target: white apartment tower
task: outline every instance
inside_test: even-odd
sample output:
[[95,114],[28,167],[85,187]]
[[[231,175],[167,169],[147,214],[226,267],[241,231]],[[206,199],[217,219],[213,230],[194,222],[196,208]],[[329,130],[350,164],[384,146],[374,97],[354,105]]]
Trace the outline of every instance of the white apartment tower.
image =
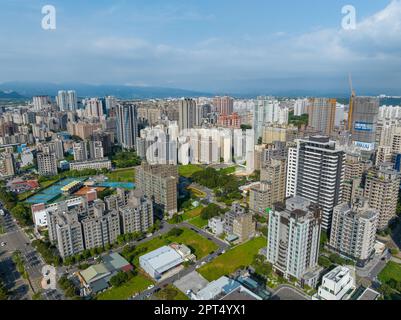
[[360,265],[364,265],[370,258],[374,252],[375,237],[377,228],[378,216],[378,212],[375,210],[368,207],[363,199],[359,199],[363,202],[358,202],[351,206],[347,203],[342,203],[334,208],[333,215],[330,239],[330,247],[332,248],[341,254],[353,259]]
[[329,138],[324,136],[315,136],[308,139],[299,139],[297,142],[297,150],[290,149],[289,153],[287,183],[287,196],[292,196],[295,189],[295,195],[300,196],[320,205],[323,210],[322,223],[322,227],[325,231],[330,229],[332,212],[334,207],[341,202],[342,196],[341,186],[344,179],[344,170],[345,152],[336,149],[335,142],[329,140]]
[[287,199],[285,206],[277,205],[269,214],[269,228],[267,250],[267,260],[272,263],[275,270],[287,278],[294,277],[300,280],[309,272],[315,269],[318,263],[319,249],[319,242],[321,230],[321,216],[322,210],[318,205],[300,197],[296,197]]

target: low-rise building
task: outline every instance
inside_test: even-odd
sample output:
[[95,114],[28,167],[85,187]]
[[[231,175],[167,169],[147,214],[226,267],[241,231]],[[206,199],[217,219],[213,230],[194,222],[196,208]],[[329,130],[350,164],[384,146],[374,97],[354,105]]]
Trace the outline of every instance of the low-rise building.
[[183,267],[184,259],[182,255],[179,251],[170,246],[163,246],[153,251],[139,257],[140,267],[150,276],[155,280],[160,281],[165,279],[180,271]]
[[219,216],[218,217],[214,217],[208,220],[208,226],[212,233],[218,236],[222,235],[224,232],[224,224],[225,222],[223,217]]
[[102,159],[98,159],[83,161],[75,161],[70,163],[70,170],[75,170],[80,171],[88,169],[93,169],[97,170],[106,169],[110,170],[112,168],[112,164],[110,160],[108,158],[104,158]]
[[133,266],[121,256],[117,253],[113,253],[102,257],[102,263],[91,266],[83,271],[79,271],[77,274],[82,286],[83,286],[85,295],[92,294],[96,294],[108,288],[110,279],[116,274],[121,271],[126,272],[133,270]]
[[343,266],[339,266],[322,277],[322,283],[318,289],[318,293],[313,296],[313,300],[346,300],[350,298],[352,294],[355,289],[355,277],[352,273],[351,269]]

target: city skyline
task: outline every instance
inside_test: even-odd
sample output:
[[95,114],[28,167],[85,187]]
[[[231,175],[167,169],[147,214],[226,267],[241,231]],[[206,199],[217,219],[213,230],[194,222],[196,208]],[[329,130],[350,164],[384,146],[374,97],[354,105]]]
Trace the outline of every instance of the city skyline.
[[[0,66],[2,70],[0,82],[21,81],[56,82],[80,82],[92,84],[110,84],[180,88],[212,93],[221,92],[244,94],[259,93],[275,93],[295,91],[349,93],[348,74],[352,73],[355,86],[360,94],[401,94],[401,90],[397,85],[401,78],[396,68],[400,63],[400,49],[399,44],[401,1],[354,1],[357,23],[355,30],[343,30],[341,24],[345,15],[341,11],[345,3],[336,0],[326,4],[309,1],[298,3],[287,1],[277,3],[262,1],[247,2],[241,1],[232,2],[224,1],[215,4],[210,1],[177,1],[145,3],[141,1],[105,1],[82,5],[72,1],[65,3],[54,1],[57,21],[56,30],[43,30],[41,26],[43,1],[35,1],[21,5],[21,1],[3,1],[3,9],[0,15],[2,49]],[[24,23],[14,23],[23,19]]]

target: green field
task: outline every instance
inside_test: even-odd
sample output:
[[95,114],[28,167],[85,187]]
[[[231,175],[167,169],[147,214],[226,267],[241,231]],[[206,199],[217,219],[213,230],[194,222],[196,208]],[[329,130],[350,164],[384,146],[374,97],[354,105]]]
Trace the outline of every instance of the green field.
[[130,168],[126,169],[119,169],[105,174],[109,179],[110,181],[117,182],[134,182],[135,180],[135,169],[133,168]]
[[196,208],[188,211],[183,214],[182,216],[184,221],[192,219],[196,217],[200,216],[201,212],[202,212],[203,208],[204,207],[200,206]]
[[378,276],[379,280],[384,283],[386,283],[390,280],[393,279],[398,282],[400,282],[401,280],[401,264],[396,263],[392,261],[390,261]]
[[208,225],[208,220],[203,220],[201,216],[199,216],[187,221],[191,224],[201,229]]
[[202,167],[197,165],[189,164],[189,165],[182,166],[184,165],[179,166],[178,171],[180,176],[183,176],[187,178],[190,178],[195,172],[202,171],[203,169]]
[[[200,259],[206,256],[211,252],[216,250],[218,248],[216,244],[193,231],[186,228],[182,228],[183,232],[180,236],[176,237],[176,236],[169,237],[166,235],[156,238],[144,243],[137,246],[137,249],[145,248],[146,250],[142,255],[174,242],[181,244],[184,244],[191,248],[197,259]],[[139,256],[137,256],[134,261],[134,265],[139,266]]]
[[252,262],[254,257],[260,249],[266,246],[266,238],[262,237],[258,237],[238,246],[231,249],[224,254],[218,257],[211,262],[205,265],[198,270],[199,273],[208,280],[211,281],[215,280],[225,275],[230,275],[242,266],[249,266]]
[[102,293],[97,296],[97,300],[126,300],[135,294],[145,290],[150,285],[154,283],[142,275],[138,274],[123,285],[119,287],[114,287]]
[[223,168],[225,169],[220,169],[219,172],[223,174],[232,174],[236,172],[236,166],[230,166],[232,167]]

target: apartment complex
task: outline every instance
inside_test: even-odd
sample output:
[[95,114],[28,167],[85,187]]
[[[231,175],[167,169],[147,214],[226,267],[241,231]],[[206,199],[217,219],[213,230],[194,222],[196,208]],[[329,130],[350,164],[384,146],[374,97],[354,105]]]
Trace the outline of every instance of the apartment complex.
[[151,204],[149,200],[141,194],[137,192],[124,193],[124,199],[117,195],[117,202],[123,206],[111,210],[103,201],[98,199],[83,206],[75,207],[71,209],[63,208],[55,208],[47,211],[47,223],[49,230],[49,238],[52,243],[56,245],[62,258],[77,254],[85,250],[100,247],[115,243],[120,234],[139,232],[146,232],[149,228],[153,226],[153,212]]

